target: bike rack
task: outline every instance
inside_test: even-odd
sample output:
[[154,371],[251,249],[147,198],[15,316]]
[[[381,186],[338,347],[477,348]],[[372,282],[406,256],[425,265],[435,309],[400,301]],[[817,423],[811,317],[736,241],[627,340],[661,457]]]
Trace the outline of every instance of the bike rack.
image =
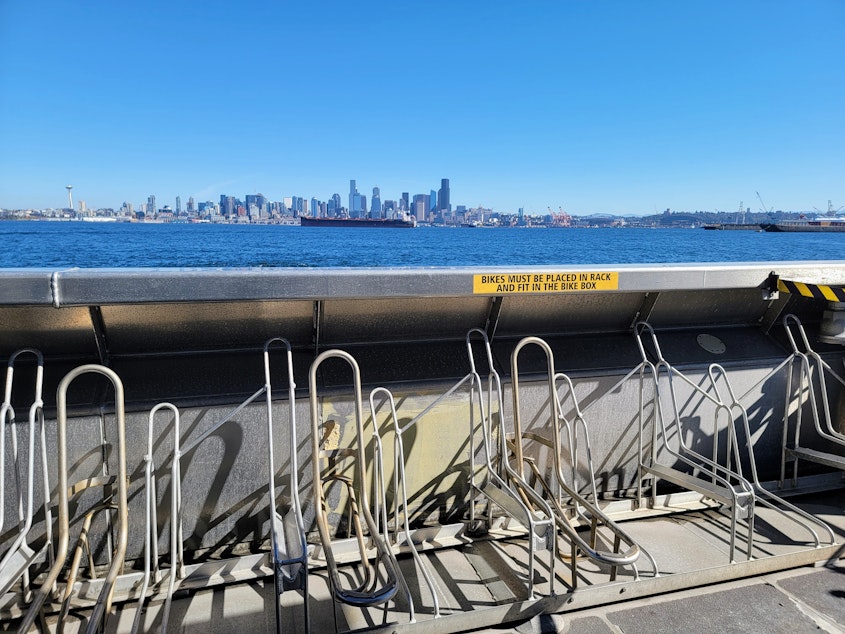
[[[640,458],[640,488],[645,477],[652,477],[652,505],[655,504],[657,480],[663,479],[680,487],[700,493],[705,498],[711,499],[730,509],[731,517],[729,562],[734,563],[737,526],[739,518],[747,520],[747,560],[752,558],[756,493],[751,483],[730,467],[731,461],[739,464],[738,444],[733,424],[727,424],[726,466],[718,463],[719,409],[723,404],[710,393],[697,385],[673,366],[664,358],[653,328],[646,321],[635,324],[634,333],[641,356],[640,375],[641,381],[639,427]],[[685,439],[675,386],[676,379],[691,388],[695,394],[717,408],[713,438],[712,456],[708,457],[692,449]],[[646,458],[643,449],[643,439],[645,423],[645,373],[653,378],[653,404],[655,421],[652,425],[650,452]],[[669,416],[665,415],[661,390],[661,374],[667,381],[671,410]],[[658,448],[692,472],[658,462]],[[650,363],[643,342],[643,335],[649,333],[657,363]],[[670,438],[673,434],[677,438],[678,448],[673,448]]]
[[[52,518],[50,506],[45,433],[42,393],[43,379],[43,358],[40,352],[34,349],[21,349],[12,354],[8,361],[4,401],[0,410],[0,532],[5,518],[5,500],[8,489],[5,482],[6,428],[9,428],[11,454],[14,464],[15,483],[19,533],[0,561],[0,596],[5,595],[18,580],[22,580],[24,600],[28,601],[31,597],[29,567],[45,553],[52,554],[50,547],[52,543]],[[14,381],[14,368],[16,360],[23,354],[33,354],[37,362],[33,400],[29,410],[28,429],[28,444],[25,467],[26,487],[25,503],[22,482],[22,467],[18,453],[18,438],[14,410],[11,403]],[[35,445],[36,428],[39,434],[41,446],[41,462],[46,538],[43,544],[35,550],[28,542],[34,517]]]
[[[416,425],[420,419],[419,415],[403,426],[400,425],[392,392],[385,388],[379,387],[371,391],[369,398],[370,408],[374,429],[374,437],[379,453],[383,455],[382,443],[378,428],[378,408],[375,401],[377,396],[381,396],[389,405],[388,416],[394,432],[394,473],[393,546],[399,547],[400,517],[402,518],[401,531],[404,537],[404,544],[410,551],[418,569],[421,573],[432,599],[434,618],[440,617],[440,608],[438,596],[433,576],[420,555],[414,543],[410,526],[408,508],[408,500],[405,471],[405,453],[402,435]],[[386,506],[381,509],[382,516],[381,520],[385,530],[385,534],[390,536]],[[409,609],[411,622],[415,622],[414,605],[411,600]],[[384,487],[385,479],[381,468],[378,476],[381,487]]]
[[176,579],[183,579],[185,575],[182,530],[182,517],[180,427],[179,408],[169,403],[160,403],[150,411],[148,429],[148,450],[144,457],[145,465],[145,527],[144,572],[138,607],[131,631],[133,634],[138,631],[151,575],[158,584],[162,578],[159,563],[157,526],[155,465],[153,459],[153,431],[156,414],[163,410],[170,410],[173,416],[173,452],[171,460],[170,558],[170,565],[168,589],[161,624],[161,633],[165,634],[167,626]]
[[[310,632],[308,577],[308,550],[299,492],[296,422],[295,411],[295,385],[293,371],[292,351],[290,343],[285,338],[273,338],[265,343],[263,351],[266,400],[269,467],[269,485],[268,490],[271,521],[272,564],[274,573],[276,632],[282,632],[281,596],[285,590],[297,590],[303,593],[304,632]],[[286,352],[288,387],[289,425],[289,437],[290,507],[284,515],[279,511],[276,499],[276,477],[274,451],[270,349],[273,343],[283,344]]]
[[[617,567],[631,566],[637,580],[640,575],[636,564],[642,553],[648,559],[654,576],[659,575],[655,560],[599,508],[588,433],[585,421],[574,393],[573,383],[567,375],[554,372],[554,356],[549,344],[539,337],[526,337],[519,341],[511,355],[513,410],[513,438],[509,444],[510,454],[518,465],[511,469],[516,472],[520,489],[528,488],[543,496],[554,514],[559,533],[569,541],[571,549],[570,563],[573,589],[577,587],[577,554],[579,550],[596,563],[610,566],[610,581],[616,580]],[[548,425],[552,433],[552,438],[542,433],[523,431],[520,402],[518,357],[521,351],[528,345],[536,345],[544,352],[547,364],[546,378],[549,394],[548,401]],[[552,479],[547,479],[541,472],[535,459],[525,455],[525,440],[536,442],[552,451],[554,467]],[[589,475],[587,483],[593,502],[579,492],[577,472],[578,436],[579,427],[582,433]],[[561,382],[568,387],[568,394],[573,404],[575,415],[572,421],[564,416],[557,386]],[[574,523],[576,518],[590,527],[589,539],[585,540],[578,532]],[[565,450],[571,458],[571,483],[567,481],[562,457]],[[613,546],[611,550],[598,547],[599,536],[606,542],[612,537]],[[527,478],[523,467],[529,467]],[[561,438],[566,438],[566,448]]]
[[[101,365],[87,364],[71,370],[59,383],[57,394],[58,490],[58,545],[54,562],[41,586],[35,593],[28,611],[23,620],[19,632],[28,632],[53,588],[67,560],[70,534],[69,497],[89,488],[103,487],[103,502],[86,514],[65,585],[65,591],[59,621],[61,627],[68,610],[83,550],[88,549],[91,574],[95,575],[91,553],[87,543],[87,534],[93,517],[97,512],[117,510],[117,541],[113,548],[109,567],[85,631],[91,634],[104,628],[111,606],[115,582],[123,567],[128,538],[128,518],[124,394],[122,382],[114,371]],[[112,383],[115,395],[115,414],[117,430],[117,452],[118,474],[113,476],[108,474],[107,465],[104,455],[102,476],[85,479],[68,488],[67,443],[67,392],[71,382],[81,375],[86,373],[102,374]],[[117,483],[117,503],[111,502],[112,488]],[[101,425],[101,443],[105,444],[104,427]]]
[[[265,343],[263,353],[265,384],[211,427],[182,447],[178,408],[169,403],[161,403],[150,411],[148,434],[148,452],[145,457],[146,511],[145,567],[139,606],[131,632],[139,630],[143,603],[150,583],[150,575],[160,584],[162,574],[158,567],[158,558],[156,504],[155,466],[152,460],[154,418],[159,411],[169,409],[174,417],[174,446],[171,465],[172,494],[171,499],[171,543],[169,580],[161,626],[162,634],[166,631],[173,595],[178,584],[186,579],[183,550],[182,527],[181,459],[240,412],[257,400],[262,394],[266,396],[269,469],[268,489],[272,511],[271,528],[272,557],[277,600],[286,589],[303,589],[306,632],[310,630],[308,614],[307,571],[308,555],[304,526],[298,492],[298,469],[296,457],[295,412],[295,385],[293,381],[291,348],[286,339],[274,338]],[[293,508],[283,517],[278,511],[275,499],[275,464],[273,452],[272,386],[270,376],[270,348],[275,343],[282,343],[287,349],[291,435],[291,474]],[[281,631],[281,604],[276,600],[277,631]],[[299,554],[292,554],[296,548]]]
[[[410,604],[411,596],[392,550],[388,547],[370,507],[368,487],[360,369],[353,356],[344,351],[335,349],[322,352],[312,362],[309,373],[309,394],[312,429],[312,442],[313,494],[317,527],[326,561],[330,589],[333,600],[364,609],[384,604],[384,621],[387,617],[387,602],[394,598],[400,588]],[[350,448],[323,448],[323,424],[318,400],[317,371],[322,363],[331,358],[339,358],[351,367],[354,398],[354,440]],[[330,532],[325,484],[337,481],[346,488],[349,498],[349,527],[354,530],[359,549],[364,579],[357,587],[343,582],[333,551],[333,540]],[[353,463],[355,481],[338,473],[338,463],[350,459]],[[376,482],[376,509],[387,507],[383,487]],[[371,562],[362,525],[366,525],[370,542],[375,551],[373,564]],[[375,452],[375,474],[380,473],[382,456],[377,446]],[[380,580],[379,563],[385,578]],[[335,616],[335,629],[337,629],[336,610],[332,610]],[[327,470],[322,469],[327,462]],[[387,526],[381,528],[386,532]]]
[[[554,514],[546,501],[522,480],[520,473],[512,469],[507,459],[506,434],[504,423],[501,381],[494,365],[489,339],[482,329],[471,329],[465,338],[471,372],[452,389],[468,381],[478,401],[484,459],[481,484],[476,483],[475,451],[473,439],[475,435],[475,424],[471,397],[470,404],[470,485],[485,496],[528,530],[528,577],[526,587],[528,599],[534,599],[534,577],[536,550],[549,550],[550,595],[554,593],[554,568],[556,548]],[[489,369],[487,392],[487,407],[485,411],[482,381],[477,371],[472,345],[472,335],[477,335],[481,338]],[[498,432],[499,442],[498,453],[493,449],[493,409],[494,401],[498,409]],[[474,503],[470,502],[470,526],[475,527]],[[488,528],[493,524],[492,507],[488,505]]]
[[[838,375],[810,345],[805,331],[798,317],[792,314],[784,316],[783,323],[793,352],[786,361],[789,368],[783,426],[780,487],[784,486],[787,462],[793,460],[793,487],[797,483],[799,459],[813,462],[845,471],[845,434],[835,429],[828,396],[826,376],[830,376],[845,388],[845,379]],[[841,449],[842,453],[834,453],[801,446],[802,413],[805,403],[809,405],[817,438]],[[805,352],[800,351],[793,332],[793,326],[798,333]],[[797,363],[799,379],[793,394],[793,377]],[[794,416],[790,417],[790,403],[795,400]],[[791,442],[789,436],[790,418],[792,418],[793,432]]]
[[[751,482],[756,496],[756,502],[773,510],[809,532],[816,548],[821,546],[820,538],[812,527],[786,512],[787,510],[822,529],[827,533],[828,540],[825,545],[834,545],[835,536],[831,528],[823,521],[797,507],[764,488],[759,479],[752,442],[752,437],[746,409],[742,406],[729,381],[726,371],[719,364],[711,364],[707,372],[716,398],[719,403],[718,410],[726,415],[729,427],[735,425],[738,419],[741,424],[741,429],[744,435]],[[735,468],[738,474],[744,478],[742,464],[738,459]],[[727,393],[728,399],[722,399],[722,388]],[[721,382],[723,388],[718,387]]]

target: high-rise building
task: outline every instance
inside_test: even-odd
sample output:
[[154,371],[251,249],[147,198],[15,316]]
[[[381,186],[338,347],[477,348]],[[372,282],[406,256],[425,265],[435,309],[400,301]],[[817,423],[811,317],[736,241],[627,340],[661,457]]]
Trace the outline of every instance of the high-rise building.
[[434,213],[438,210],[438,198],[436,190],[430,190],[428,209],[429,212]]
[[181,197],[177,195],[176,200],[176,214],[177,216],[181,215]]
[[358,217],[352,213],[356,210],[356,203],[361,200],[357,198],[359,194],[355,180],[350,180],[349,197],[349,203],[348,207],[351,217]]
[[415,194],[413,197],[410,210],[411,214],[419,221],[421,222],[426,220],[427,208],[426,200],[430,196],[422,194]]
[[156,199],[154,195],[150,195],[147,200],[146,209],[146,214],[151,217],[157,212],[156,206]]
[[240,202],[234,197],[223,194],[220,197],[220,214],[227,218],[236,216],[238,207],[240,206]]
[[186,210],[188,214],[192,214],[196,211],[196,207],[195,200],[191,195],[188,200],[187,204],[187,208]]
[[327,212],[329,216],[340,216],[342,209],[341,198],[339,194],[335,192],[332,196],[329,202],[328,212]]
[[400,203],[400,211],[410,211],[409,198],[409,192],[403,192],[401,196]]
[[438,207],[441,211],[445,210],[446,211],[450,210],[450,190],[449,179],[442,179],[438,197]]
[[370,214],[371,218],[380,218],[382,215],[382,208],[380,196],[380,191],[379,187],[373,187],[373,192],[371,201]]
[[[247,208],[249,217],[262,217],[266,215],[267,209],[267,198],[260,193],[253,195],[247,194],[245,198],[245,207]],[[255,212],[251,211],[254,207]]]

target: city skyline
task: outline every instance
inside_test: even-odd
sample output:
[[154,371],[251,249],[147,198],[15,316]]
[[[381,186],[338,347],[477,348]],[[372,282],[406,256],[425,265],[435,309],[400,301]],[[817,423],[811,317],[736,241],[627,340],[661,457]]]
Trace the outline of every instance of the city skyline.
[[141,6],[95,1],[78,8],[61,1],[0,3],[0,208],[59,208],[68,182],[89,208],[113,207],[128,199],[137,205],[153,190],[161,200],[213,199],[225,191],[329,197],[354,173],[370,202],[376,185],[383,201],[404,192],[430,192],[444,173],[461,185],[452,202],[504,211],[562,209],[570,213],[650,214],[660,210],[735,209],[740,200],[758,209],[755,191],[774,209],[805,210],[845,204],[845,134],[840,105],[845,95],[845,4],[836,0],[672,3],[657,0],[517,5],[499,2],[402,5],[375,2],[307,4],[256,2],[243,8],[222,4],[196,10],[154,0]]
[[[357,191],[357,179],[351,179],[347,206],[341,203],[341,195],[337,192],[323,199],[307,195],[266,195],[262,193],[230,195],[226,193],[208,196],[199,201],[193,196],[187,196],[187,212],[197,212],[214,205],[226,216],[232,215],[236,205],[241,205],[247,212],[255,199],[277,206],[286,205],[285,211],[292,211],[294,216],[301,214],[358,217],[392,217],[403,211],[416,215],[419,220],[425,220],[424,215],[436,215],[437,211],[476,210],[507,215],[546,216],[552,214],[563,214],[581,217],[600,216],[635,217],[663,213],[716,213],[740,215],[746,213],[806,213],[842,215],[845,205],[837,205],[829,198],[824,207],[814,206],[797,209],[781,209],[767,204],[757,191],[749,206],[741,200],[738,209],[676,209],[669,207],[651,212],[632,213],[618,212],[570,212],[561,206],[556,208],[550,205],[543,209],[524,208],[504,209],[482,205],[450,204],[451,194],[450,179],[443,178],[438,190],[431,189],[428,194],[403,192],[398,197],[381,199],[379,186],[373,186],[373,196],[368,204],[367,196]],[[179,214],[182,210],[181,195],[175,195],[175,208],[167,201],[158,206],[157,201],[168,200],[155,194],[147,195],[145,201],[124,200],[121,204],[92,206],[81,196],[74,207],[71,192],[73,185],[63,187],[70,205],[6,207],[0,205],[0,211],[59,211],[71,208],[74,212],[119,211],[128,209],[134,212],[141,211],[148,215],[164,211]],[[441,198],[445,185],[446,191],[445,203]],[[224,199],[229,199],[230,206],[227,210]],[[421,202],[424,207],[414,207]]]
[[[359,193],[356,186],[357,180],[351,178],[347,207],[341,204],[340,194],[336,192],[322,200],[312,195],[266,196],[261,192],[243,195],[244,201],[227,193],[208,196],[207,200],[199,201],[192,195],[187,198],[187,211],[201,203],[211,203],[219,197],[221,207],[225,205],[224,199],[237,200],[248,207],[257,200],[268,202],[279,202],[292,199],[306,202],[304,208],[310,211],[314,209],[314,205],[308,205],[308,200],[328,206],[329,210],[343,211],[356,218],[360,213],[379,214],[383,209],[379,186],[372,186],[373,195],[368,206],[367,196]],[[157,206],[157,194],[148,195],[145,202],[124,200],[121,206],[116,204],[96,206],[89,205],[86,199],[80,198],[74,207],[71,192],[73,185],[66,185],[64,189],[66,193],[68,204],[43,207],[26,206],[17,208],[0,207],[8,211],[19,210],[71,209],[75,211],[90,211],[130,207],[147,212],[153,212],[164,208],[173,209],[168,201]],[[430,199],[437,204],[426,205],[426,211],[443,210],[451,210],[449,178],[441,178],[439,190],[430,190],[429,194],[402,192],[393,198],[384,199],[384,204],[387,208],[407,211],[411,211],[411,199]],[[175,210],[177,214],[182,211],[181,195],[175,195]]]

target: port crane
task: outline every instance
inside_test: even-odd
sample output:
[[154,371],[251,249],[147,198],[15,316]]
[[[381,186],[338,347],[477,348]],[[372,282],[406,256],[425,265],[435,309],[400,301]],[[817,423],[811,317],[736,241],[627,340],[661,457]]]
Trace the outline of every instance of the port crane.
[[736,221],[737,224],[745,224],[746,220],[746,213],[743,201],[740,201]]
[[[843,210],[843,206],[837,207],[839,208],[834,208],[833,205],[832,200],[828,200],[828,205],[826,213],[827,216],[834,216],[838,212]],[[820,213],[824,213],[819,208],[813,207],[814,210]]]
[[767,214],[771,214],[773,209],[773,207],[771,207],[767,209],[759,192],[755,191],[756,195],[762,206],[761,211]]
[[551,208],[552,207],[548,206],[548,212],[552,219],[552,226],[561,227],[571,227],[571,216],[563,211],[562,207],[559,206],[559,213],[554,213]]

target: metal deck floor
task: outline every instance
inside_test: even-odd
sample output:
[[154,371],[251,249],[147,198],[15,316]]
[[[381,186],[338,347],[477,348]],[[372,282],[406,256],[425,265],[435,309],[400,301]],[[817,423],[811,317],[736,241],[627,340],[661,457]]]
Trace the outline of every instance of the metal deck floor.
[[[556,595],[548,597],[549,568],[540,564],[536,576],[538,600],[524,601],[524,576],[527,569],[527,549],[520,539],[477,541],[462,547],[427,551],[424,555],[436,577],[443,616],[434,620],[431,599],[424,586],[411,587],[417,608],[417,624],[408,624],[407,614],[396,612],[391,601],[386,631],[581,632],[788,632],[818,631],[845,632],[845,580],[845,547],[837,546],[817,550],[786,543],[800,534],[766,509],[759,509],[754,561],[746,562],[739,551],[736,564],[728,564],[727,517],[717,511],[697,511],[625,521],[625,529],[656,558],[662,575],[653,580],[645,568],[636,583],[630,571],[621,571],[616,582],[610,583],[605,571],[581,561],[577,591],[569,592],[569,568],[559,560],[555,566]],[[268,579],[216,587],[173,598],[168,632],[274,632],[273,583]],[[806,496],[796,502],[829,523],[835,531],[838,544],[845,542],[845,490]],[[331,632],[335,627],[325,571],[317,569],[309,575],[312,632]],[[366,611],[339,604],[334,608],[339,631],[382,627],[383,610]],[[304,630],[300,594],[286,591],[283,600],[289,620],[284,631],[297,632]],[[109,620],[107,632],[129,632],[136,608],[125,604]],[[159,631],[163,602],[148,603],[143,624],[144,631]],[[411,557],[399,559],[410,585],[418,580]],[[80,620],[66,624],[65,632],[74,633],[85,619],[81,613]],[[355,575],[356,565],[344,566],[345,574]],[[821,566],[808,563],[822,558]]]

